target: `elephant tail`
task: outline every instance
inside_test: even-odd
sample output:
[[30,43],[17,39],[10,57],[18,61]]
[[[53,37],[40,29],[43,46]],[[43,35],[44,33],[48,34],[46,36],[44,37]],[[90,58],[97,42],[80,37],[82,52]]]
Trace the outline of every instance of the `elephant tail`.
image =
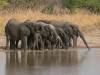
[[80,38],[81,38],[88,49],[89,51],[90,49],[90,48],[87,43],[84,37],[82,32],[78,29],[79,34]]

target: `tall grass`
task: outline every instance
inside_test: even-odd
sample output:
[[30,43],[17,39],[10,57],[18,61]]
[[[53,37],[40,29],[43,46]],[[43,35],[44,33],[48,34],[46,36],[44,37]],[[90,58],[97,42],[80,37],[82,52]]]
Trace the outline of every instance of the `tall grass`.
[[3,12],[0,12],[0,35],[4,35],[4,28],[8,20],[12,18],[15,18],[20,21],[24,21],[28,19],[36,21],[36,20],[43,19],[52,20],[63,21],[67,21],[77,25],[84,31],[87,32],[89,32],[95,29],[99,29],[98,28],[100,29],[100,15],[91,14],[91,15],[87,13],[84,13],[87,11],[83,12],[85,11],[78,11],[77,13],[73,14],[62,14],[64,15],[57,14],[59,15],[51,14],[45,14],[38,12],[40,11],[35,11],[33,12],[32,10],[28,9],[27,11],[21,10],[16,10],[16,12],[11,12],[13,11],[9,12],[5,11],[6,12],[1,11]]

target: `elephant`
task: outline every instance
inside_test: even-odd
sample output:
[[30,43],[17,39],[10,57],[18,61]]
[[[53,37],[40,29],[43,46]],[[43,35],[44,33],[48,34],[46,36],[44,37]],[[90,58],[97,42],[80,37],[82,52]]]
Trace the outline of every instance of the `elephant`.
[[42,39],[45,31],[44,30],[42,25],[38,24],[35,22],[30,20],[26,20],[25,23],[28,25],[26,25],[30,30],[30,35],[27,40],[28,49],[34,50],[32,49],[39,50],[40,50],[44,48],[44,43],[43,39]]
[[56,29],[58,35],[61,37],[64,44],[65,48],[67,48],[72,45],[71,44],[69,41],[70,36],[72,33],[72,28],[69,26],[64,27],[65,23],[57,21],[54,21],[50,20],[52,21],[48,20],[37,20],[37,22],[43,22],[48,24],[52,24]]
[[18,33],[18,25],[21,23],[19,22],[15,19],[13,18],[14,19],[10,19],[7,23],[5,27],[6,41],[6,49],[9,49],[9,42],[10,44],[10,49],[12,49],[16,48],[15,39],[17,42],[19,38]]
[[44,47],[46,49],[53,49],[57,47],[56,43],[57,45],[57,42],[62,43],[62,41],[58,34],[57,33],[54,26],[50,24],[48,24],[41,22],[33,22],[33,25],[30,26],[31,32],[31,33],[34,37],[35,33],[40,33],[43,41]]
[[88,49],[89,51],[90,48],[87,43],[81,30],[80,30],[78,26],[71,24],[73,25],[69,25],[72,27],[73,33],[72,40],[73,38],[73,46],[76,47],[77,45],[77,38],[80,37],[81,38]]
[[30,30],[27,25],[29,25],[25,22],[19,22],[15,19],[10,19],[7,23],[5,27],[6,41],[6,49],[9,49],[9,42],[10,44],[10,49],[16,49],[18,45],[19,40],[21,40],[21,46],[25,51],[27,48],[27,40],[30,35]]
[[63,43],[63,47],[64,49],[68,49],[69,46],[68,41],[68,37],[64,31],[60,26],[56,26],[56,29],[57,33],[61,38]]
[[44,45],[41,34],[37,32],[36,34],[35,32],[34,38],[33,49],[37,50],[41,50],[44,49]]
[[77,45],[77,40],[79,36],[81,38],[88,49],[89,50],[90,49],[88,45],[82,32],[79,28],[78,25],[73,24],[69,22],[65,22],[64,26],[63,24],[63,30],[65,27],[65,31],[67,27],[69,29],[70,28],[69,34],[70,33],[72,33],[68,35],[70,35],[69,41],[71,46],[72,46],[71,41],[72,39],[73,43],[73,47],[76,47]]
[[69,42],[69,47],[72,47],[71,39],[72,41],[73,39],[73,47],[75,47],[77,46],[77,39],[80,35],[80,37],[83,41],[88,49],[90,49],[83,35],[82,31],[80,31],[80,29],[75,25],[69,22],[65,22],[55,21],[50,20],[52,21],[48,20],[37,20],[37,22],[44,22],[45,23],[54,25],[55,27],[59,27],[63,29],[66,34],[66,35],[68,39],[67,41]]

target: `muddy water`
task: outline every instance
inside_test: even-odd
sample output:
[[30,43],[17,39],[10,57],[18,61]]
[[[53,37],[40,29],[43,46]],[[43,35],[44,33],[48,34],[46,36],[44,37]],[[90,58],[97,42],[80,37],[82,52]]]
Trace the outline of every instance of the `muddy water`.
[[0,54],[0,75],[100,75],[100,49],[98,48],[99,49],[94,48],[87,52],[87,50],[85,49],[67,50],[69,51],[63,50],[47,51],[26,51],[28,52],[20,51],[1,51]]

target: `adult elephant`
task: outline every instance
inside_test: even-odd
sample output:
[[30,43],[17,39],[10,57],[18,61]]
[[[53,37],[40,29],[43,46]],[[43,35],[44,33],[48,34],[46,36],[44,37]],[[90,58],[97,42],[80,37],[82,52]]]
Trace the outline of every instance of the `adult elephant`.
[[59,26],[63,29],[67,36],[69,40],[68,39],[70,48],[72,45],[71,40],[73,40],[73,47],[76,47],[77,45],[77,39],[80,35],[80,37],[83,41],[88,49],[89,49],[89,47],[84,37],[82,32],[81,32],[77,26],[71,23],[67,22],[54,21],[50,20],[52,21],[48,20],[38,20],[38,22],[43,22],[49,24],[51,24],[57,27]]
[[68,49],[69,47],[69,42],[68,35],[66,35],[66,34],[62,28],[60,27],[62,26],[55,26],[56,28],[57,33],[60,37],[61,38],[63,43],[63,47],[61,48]]
[[[51,49],[57,48],[61,48],[59,47],[63,46],[63,44],[62,40],[58,34],[57,35],[56,29],[52,24],[48,24],[43,22],[37,22],[38,25],[42,25],[44,29],[44,32],[47,32],[46,33],[46,40],[48,44],[49,42],[49,48],[51,45]],[[44,35],[44,34],[43,32],[43,37]]]
[[83,41],[87,48],[90,49],[85,39],[83,34],[79,28],[78,26],[71,24],[69,25],[72,27],[73,33],[72,40],[73,38],[73,46],[76,47],[77,45],[77,38],[80,37]]
[[64,44],[65,48],[71,47],[72,45],[70,41],[70,38],[72,34],[73,34],[72,29],[69,25],[64,25],[67,23],[63,22],[57,21],[50,20],[52,21],[48,20],[37,20],[37,22],[43,22],[49,24],[51,24],[55,27],[58,34],[62,39],[62,40]]
[[10,19],[7,23],[5,27],[6,41],[6,49],[9,49],[9,42],[10,44],[10,49],[16,49],[18,45],[19,40],[21,40],[21,46],[25,51],[27,48],[27,39],[30,34],[30,30],[27,25],[29,24],[25,22],[22,22],[24,23],[19,22],[15,19]]
[[42,50],[44,47],[43,34],[44,36],[45,32],[42,25],[41,24],[37,24],[36,22],[29,20],[26,21],[27,25],[27,26],[30,30],[30,36],[29,36],[27,41],[28,49],[34,50],[32,49],[38,50]]
[[42,39],[41,33],[40,32],[36,32],[33,38],[34,38],[33,47],[33,49],[38,50],[43,50],[44,48],[44,43]]

